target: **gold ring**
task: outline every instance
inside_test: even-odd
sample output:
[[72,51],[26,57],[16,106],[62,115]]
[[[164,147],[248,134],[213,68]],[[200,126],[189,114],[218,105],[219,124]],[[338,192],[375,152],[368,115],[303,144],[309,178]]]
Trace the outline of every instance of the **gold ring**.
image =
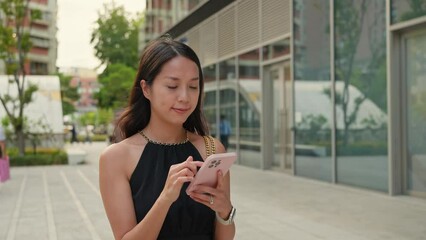
[[212,195],[210,195],[210,202],[208,202],[212,205],[214,203],[214,199]]

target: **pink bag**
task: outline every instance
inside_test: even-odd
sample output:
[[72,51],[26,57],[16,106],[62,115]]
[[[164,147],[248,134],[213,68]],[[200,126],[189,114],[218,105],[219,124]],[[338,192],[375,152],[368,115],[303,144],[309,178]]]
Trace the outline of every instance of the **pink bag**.
[[0,158],[0,182],[4,182],[9,179],[10,179],[10,171],[9,158],[7,157],[5,158]]

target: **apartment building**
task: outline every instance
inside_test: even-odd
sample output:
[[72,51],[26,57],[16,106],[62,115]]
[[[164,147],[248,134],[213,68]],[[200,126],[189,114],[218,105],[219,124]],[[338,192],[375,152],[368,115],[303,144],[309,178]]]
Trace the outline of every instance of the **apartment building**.
[[171,27],[190,13],[207,0],[146,0],[145,7],[145,20],[141,27],[139,34],[139,52],[143,51],[142,50],[148,42],[156,38],[162,34]]
[[157,27],[158,33],[170,33],[175,39],[184,41],[196,51],[201,61],[205,78],[205,99],[204,110],[209,122],[212,135],[219,135],[219,117],[224,114],[230,120],[232,128],[229,151],[236,151],[239,157],[238,164],[327,182],[380,191],[393,195],[405,194],[426,197],[426,114],[426,5],[426,1],[384,0],[371,1],[357,0],[234,0],[216,1],[212,0],[204,2],[182,19],[162,31]]
[[[25,64],[25,70],[28,75],[50,75],[56,73],[57,47],[58,43],[56,36],[57,30],[56,22],[57,22],[57,0],[30,0],[29,5],[30,10],[35,9],[41,11],[41,19],[32,22],[27,25],[26,30],[30,29],[30,36],[33,46],[28,55],[28,60]],[[5,74],[4,63],[0,61],[0,74]],[[0,18],[2,16],[0,12]]]
[[72,77],[70,83],[71,87],[77,87],[77,90],[80,95],[80,99],[73,104],[76,108],[77,112],[82,113],[96,111],[97,107],[97,101],[94,96],[99,90],[99,84],[97,79],[98,75],[96,71],[92,69],[72,67],[68,68],[61,68],[60,72],[61,71],[64,75]]

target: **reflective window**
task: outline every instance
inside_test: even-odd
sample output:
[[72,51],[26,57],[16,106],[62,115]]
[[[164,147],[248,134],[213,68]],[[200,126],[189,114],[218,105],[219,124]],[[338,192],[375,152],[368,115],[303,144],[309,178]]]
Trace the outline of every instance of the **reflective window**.
[[387,122],[386,49],[386,1],[339,0],[334,2],[335,28],[335,77],[336,81],[335,90],[337,170],[337,182],[384,191],[388,190]]
[[219,138],[227,151],[235,151],[236,147],[236,125],[237,115],[236,113],[237,109],[236,96],[237,92],[236,83],[237,83],[236,76],[236,57],[219,62],[219,101],[220,107],[219,111],[220,113],[219,128],[220,138]]
[[294,0],[294,19],[293,23],[294,33],[294,80],[330,80],[330,34],[329,27],[330,23],[329,18],[329,1]]
[[239,79],[242,80],[246,80],[250,79],[255,80],[259,80],[259,69],[260,64],[259,63],[260,59],[259,54],[259,49],[255,49],[255,50],[239,55],[239,67],[238,65],[239,71]]
[[244,165],[260,168],[261,164],[261,151],[260,132],[261,100],[261,81],[259,76],[260,58],[259,49],[255,49],[255,50],[242,54],[238,56],[238,63],[239,75],[237,88],[239,93],[239,129],[240,163]]
[[391,0],[391,19],[392,23],[396,23],[405,21],[413,19],[424,16],[426,16],[426,1],[424,0]]
[[282,39],[284,40],[280,40],[268,45],[263,47],[262,49],[263,53],[263,61],[268,60],[284,56],[290,54],[290,40],[288,39]]
[[216,92],[217,88],[216,75],[216,65],[214,64],[210,65],[203,68],[204,80],[205,81],[204,86],[205,97],[204,100],[204,114],[207,120],[209,127],[210,133],[212,136],[216,136],[217,131],[216,118]]
[[231,81],[236,79],[236,62],[235,58],[230,58],[232,59],[225,60],[220,62],[219,65],[219,80],[224,81],[222,80],[227,80]]
[[426,32],[412,35],[405,39],[405,54],[406,66],[404,79],[406,79],[406,98],[404,107],[405,111],[407,139],[407,178],[407,190],[426,193],[426,134],[426,63]]
[[203,72],[204,82],[206,83],[214,81],[216,81],[216,65],[214,64],[207,66],[203,68]]
[[332,121],[332,106],[331,95],[330,64],[329,1],[294,0],[294,6],[294,81],[294,118],[295,138],[295,169],[296,175],[327,181],[332,181],[331,137]]

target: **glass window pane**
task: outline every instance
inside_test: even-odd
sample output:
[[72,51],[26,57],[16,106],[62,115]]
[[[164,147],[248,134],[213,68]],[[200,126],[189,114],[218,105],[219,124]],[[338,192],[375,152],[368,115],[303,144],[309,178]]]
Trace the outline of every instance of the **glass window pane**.
[[290,54],[290,41],[287,37],[287,39],[283,39],[263,47],[262,52],[263,50],[263,61],[268,60],[284,56]]
[[236,115],[237,108],[236,97],[237,91],[236,68],[236,57],[219,62],[219,98],[220,114],[219,127],[220,139],[222,143],[227,151],[236,151],[236,127],[237,113]]
[[256,49],[240,55],[239,55],[238,61],[239,59],[239,79],[242,80],[246,80],[250,79],[255,80],[259,80],[259,68],[259,63],[260,59],[259,54],[259,49]]
[[408,37],[405,42],[406,54],[405,58],[406,62],[405,76],[406,82],[407,95],[405,110],[406,108],[407,148],[407,159],[408,157],[407,168],[408,183],[407,190],[426,193],[426,162],[426,76],[426,32],[425,32]]
[[240,133],[239,138],[240,154],[240,163],[243,165],[259,168],[261,167],[261,151],[260,132],[261,100],[261,82],[259,76],[260,62],[259,49],[255,49],[255,50],[242,54],[238,56],[239,80],[238,78],[239,106],[239,129]]
[[225,60],[220,62],[219,65],[219,80],[229,80],[231,81],[236,79],[236,62],[235,58],[230,58],[232,59]]
[[332,181],[331,137],[332,117],[332,111],[330,71],[330,62],[329,1],[294,0],[294,80],[295,108],[294,112],[295,141],[295,169],[296,175],[327,181]]
[[204,88],[205,95],[204,102],[204,113],[209,126],[210,134],[215,137],[217,133],[216,114],[216,93],[217,89],[216,72],[216,65],[214,64],[203,68],[204,80],[205,81]]
[[339,0],[334,2],[335,8],[335,73],[336,83],[335,88],[337,176],[337,182],[384,191],[388,189],[387,125],[386,58],[386,1]]
[[405,21],[413,19],[424,16],[426,16],[426,1],[424,0],[391,0],[391,20],[393,24],[396,23]]

